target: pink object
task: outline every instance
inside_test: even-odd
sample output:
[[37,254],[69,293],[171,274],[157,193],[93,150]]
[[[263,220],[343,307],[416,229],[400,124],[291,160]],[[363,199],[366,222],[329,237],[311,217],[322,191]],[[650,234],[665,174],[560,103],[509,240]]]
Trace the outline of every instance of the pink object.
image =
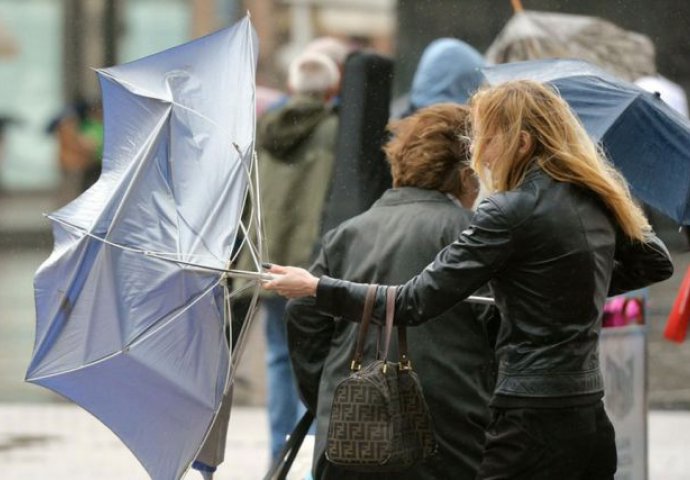
[[602,319],[602,327],[618,327],[628,325],[644,323],[644,317],[643,304],[641,299],[633,297],[618,296],[611,299],[606,302]]
[[283,92],[271,88],[260,86],[256,86],[256,97],[257,117],[262,115],[266,110],[285,96]]
[[625,308],[625,316],[627,324],[643,324],[643,313],[641,303],[638,299],[634,298],[630,298],[626,303]]
[[607,301],[604,308],[604,314],[602,322],[604,327],[611,327],[624,326],[626,323],[626,319],[624,309],[627,299],[624,297],[616,297]]

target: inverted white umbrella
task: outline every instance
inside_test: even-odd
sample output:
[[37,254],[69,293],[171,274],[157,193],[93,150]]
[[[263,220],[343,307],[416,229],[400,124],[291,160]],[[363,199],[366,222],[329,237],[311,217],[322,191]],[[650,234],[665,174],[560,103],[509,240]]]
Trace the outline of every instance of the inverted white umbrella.
[[[55,249],[35,275],[36,335],[34,351],[26,379],[48,388],[79,404],[108,426],[131,450],[154,480],[180,479],[196,455],[214,421],[239,355],[230,351],[226,338],[231,293],[225,285],[238,232],[259,226],[241,224],[241,216],[248,190],[258,189],[252,167],[255,130],[255,72],[258,42],[248,17],[234,26],[134,62],[98,71],[103,97],[105,129],[103,172],[98,182],[76,200],[48,217],[53,221]],[[252,248],[260,271],[261,249],[245,242],[244,248]],[[244,272],[244,277],[261,278],[257,272]]]

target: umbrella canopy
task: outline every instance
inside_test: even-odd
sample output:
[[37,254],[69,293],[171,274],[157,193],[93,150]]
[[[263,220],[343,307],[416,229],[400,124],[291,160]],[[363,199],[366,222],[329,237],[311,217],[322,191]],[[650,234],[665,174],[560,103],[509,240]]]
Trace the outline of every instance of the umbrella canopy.
[[641,34],[624,30],[608,21],[596,17],[537,11],[522,11],[518,9],[515,14],[504,27],[486,52],[486,59],[493,64],[551,58],[572,58],[585,60],[595,64],[621,78],[631,81],[643,76],[656,74],[654,45],[649,38]]
[[103,97],[105,129],[103,172],[97,183],[76,200],[51,215],[55,244],[52,254],[38,270],[34,281],[37,319],[34,351],[26,380],[48,388],[76,402],[102,421],[129,447],[153,479],[178,479],[183,475],[199,449],[215,417],[229,378],[229,351],[224,331],[227,322],[223,273],[217,272],[228,267],[248,186],[255,130],[255,96],[254,75],[257,57],[257,41],[248,17],[233,27],[131,63],[98,71]]
[[580,60],[541,60],[492,66],[482,70],[488,83],[494,85],[511,80],[530,79],[553,85],[578,116],[589,134],[602,145],[608,157],[629,182],[633,195],[680,223],[686,225],[690,224],[690,122],[664,103],[659,96],[610,75],[593,65]]

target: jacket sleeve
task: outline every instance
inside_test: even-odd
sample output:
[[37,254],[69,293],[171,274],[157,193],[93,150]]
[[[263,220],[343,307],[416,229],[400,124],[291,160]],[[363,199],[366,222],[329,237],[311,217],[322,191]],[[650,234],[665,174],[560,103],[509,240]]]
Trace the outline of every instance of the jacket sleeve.
[[[418,275],[397,290],[395,320],[396,324],[416,325],[438,316],[465,299],[502,269],[513,251],[513,241],[509,220],[502,210],[490,196],[480,204],[469,227],[461,233],[458,239],[440,252],[434,261]],[[322,276],[317,287],[317,305],[321,311],[353,321],[359,321],[363,307],[367,286]],[[375,320],[380,323],[385,315],[385,287],[379,287],[374,314]]]
[[[298,391],[308,410],[316,414],[319,385],[324,364],[330,349],[331,339],[335,330],[335,324],[331,317],[320,312],[316,308],[316,301],[312,296],[288,301],[286,312],[287,337],[290,359],[297,382]],[[317,258],[310,270],[315,275],[322,275],[328,272],[325,252],[321,249]]]
[[670,255],[665,245],[654,233],[644,242],[634,241],[625,236],[622,232],[618,232],[614,256],[614,267],[609,292],[609,296],[617,295],[625,292],[642,288],[667,279],[673,274],[673,266]]

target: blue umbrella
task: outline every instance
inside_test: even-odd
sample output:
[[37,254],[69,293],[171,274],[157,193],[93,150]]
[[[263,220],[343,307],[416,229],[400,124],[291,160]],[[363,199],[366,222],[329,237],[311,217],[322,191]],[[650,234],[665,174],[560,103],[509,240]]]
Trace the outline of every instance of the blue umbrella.
[[630,183],[632,193],[638,198],[681,224],[690,225],[690,122],[664,103],[659,96],[648,92],[628,82],[619,79],[584,61],[553,59],[511,63],[484,68],[482,71],[488,83],[494,85],[511,80],[530,79],[551,84],[555,87],[577,115],[590,135],[602,145],[608,157]]
[[77,199],[52,215],[55,244],[52,254],[41,266],[35,275],[36,340],[26,379],[59,393],[85,408],[113,431],[135,455],[153,479],[179,480],[195,457],[214,420],[231,378],[230,354],[225,335],[229,295],[224,282],[250,181],[255,123],[255,94],[254,75],[257,57],[257,41],[248,17],[233,27],[131,63],[98,71],[103,96],[105,125],[104,171],[96,184]]

